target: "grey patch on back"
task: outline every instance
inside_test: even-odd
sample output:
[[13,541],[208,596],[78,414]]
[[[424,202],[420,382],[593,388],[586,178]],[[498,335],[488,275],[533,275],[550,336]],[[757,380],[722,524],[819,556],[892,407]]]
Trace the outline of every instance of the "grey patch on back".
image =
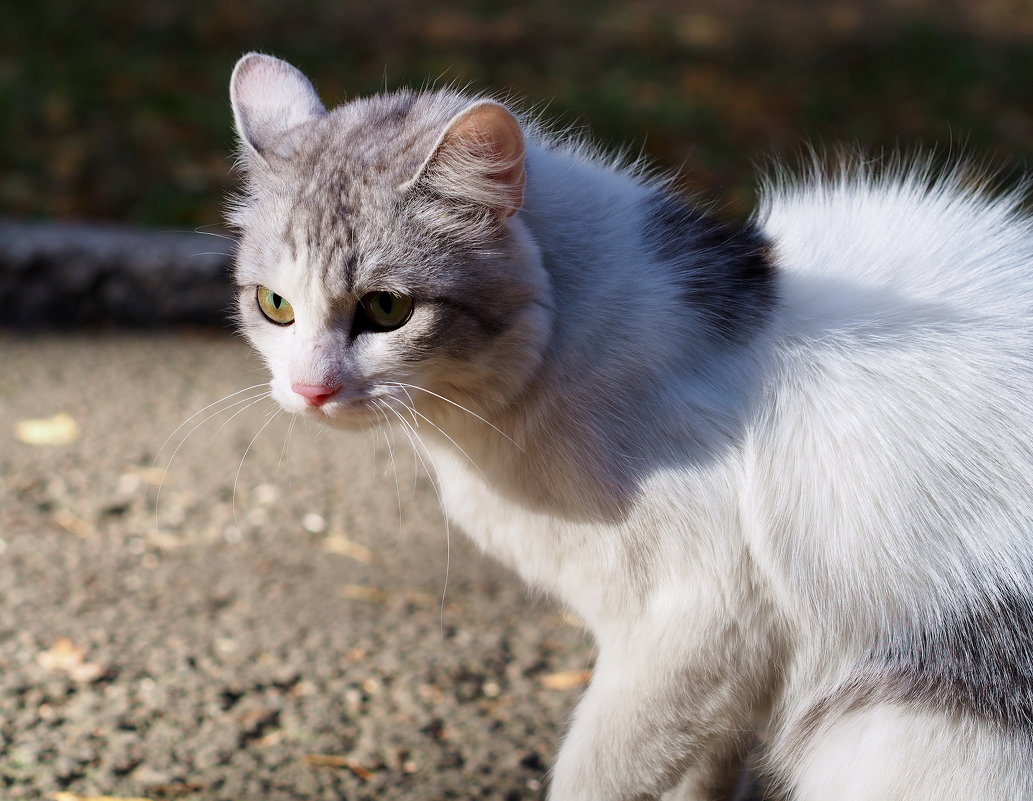
[[737,228],[714,221],[669,192],[659,191],[645,201],[645,245],[652,249],[658,260],[674,270],[679,284],[683,287],[685,300],[701,313],[715,339],[730,342],[746,342],[768,320],[777,298],[776,269],[770,258],[770,245],[752,222]]
[[1026,733],[1033,748],[1033,598],[1014,592],[992,599],[986,597],[980,606],[969,605],[936,629],[911,632],[872,652],[851,680],[813,705],[797,726],[792,739],[796,747],[812,737],[829,719],[880,703],[920,706],[972,717],[1012,731]]
[[971,607],[937,630],[919,633],[893,644],[875,655],[903,700],[915,700],[946,707],[1012,728],[1033,732],[1033,597],[1009,592],[998,598],[986,598],[978,608]]

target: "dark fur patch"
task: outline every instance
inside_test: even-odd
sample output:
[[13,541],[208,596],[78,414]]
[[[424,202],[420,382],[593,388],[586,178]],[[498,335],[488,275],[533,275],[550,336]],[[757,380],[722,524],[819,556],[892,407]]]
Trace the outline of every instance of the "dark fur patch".
[[1033,598],[1012,593],[966,609],[936,630],[920,632],[901,637],[872,653],[868,662],[860,666],[855,678],[830,695],[816,702],[795,728],[792,740],[797,747],[814,736],[826,723],[852,711],[883,703],[943,709],[955,714],[965,715],[1033,737]]
[[1033,598],[1013,593],[984,601],[978,608],[970,608],[936,631],[921,633],[885,648],[876,658],[887,668],[888,678],[902,696],[900,700],[916,700],[943,706],[1012,728],[1033,731]]
[[645,238],[646,246],[652,248],[657,257],[674,269],[684,290],[685,299],[703,314],[717,339],[734,342],[747,341],[767,320],[776,301],[776,270],[771,260],[769,244],[752,222],[737,228],[711,220],[676,196],[666,192],[658,192],[647,200]]
[[504,322],[489,316],[475,306],[451,298],[441,297],[434,297],[433,302],[448,307],[466,315],[477,323],[486,336],[491,337],[497,336],[506,328],[508,321]]

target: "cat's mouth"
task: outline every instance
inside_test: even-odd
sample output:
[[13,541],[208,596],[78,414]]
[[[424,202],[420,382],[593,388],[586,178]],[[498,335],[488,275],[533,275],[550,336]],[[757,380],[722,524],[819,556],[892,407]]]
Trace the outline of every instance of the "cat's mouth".
[[339,388],[331,392],[316,392],[318,388],[305,385],[294,385],[289,388],[275,380],[272,384],[274,397],[285,411],[308,419],[312,419],[335,428],[354,430],[374,427],[395,421],[400,414],[405,414],[409,406],[392,392],[374,386],[366,389],[356,386]]
[[318,406],[308,405],[294,412],[312,418],[336,428],[352,429],[365,428],[384,422],[385,412],[380,409],[372,397],[362,397],[330,400]]

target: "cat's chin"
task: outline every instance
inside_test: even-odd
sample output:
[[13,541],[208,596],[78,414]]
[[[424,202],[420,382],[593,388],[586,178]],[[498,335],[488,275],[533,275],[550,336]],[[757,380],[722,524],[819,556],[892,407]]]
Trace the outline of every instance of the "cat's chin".
[[351,407],[334,404],[329,404],[323,407],[306,409],[297,414],[302,417],[311,419],[336,429],[354,431],[376,427],[384,423],[384,416],[367,407]]

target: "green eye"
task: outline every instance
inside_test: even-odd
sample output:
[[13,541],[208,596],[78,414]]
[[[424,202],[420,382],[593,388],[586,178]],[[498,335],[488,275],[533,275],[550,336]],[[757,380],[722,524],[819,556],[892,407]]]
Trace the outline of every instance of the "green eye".
[[263,286],[258,286],[257,291],[257,302],[260,309],[267,319],[276,324],[286,326],[294,322],[295,318],[293,307],[286,299]]
[[361,300],[362,307],[374,330],[387,331],[399,328],[408,321],[412,313],[414,304],[412,298],[385,291],[367,293]]

